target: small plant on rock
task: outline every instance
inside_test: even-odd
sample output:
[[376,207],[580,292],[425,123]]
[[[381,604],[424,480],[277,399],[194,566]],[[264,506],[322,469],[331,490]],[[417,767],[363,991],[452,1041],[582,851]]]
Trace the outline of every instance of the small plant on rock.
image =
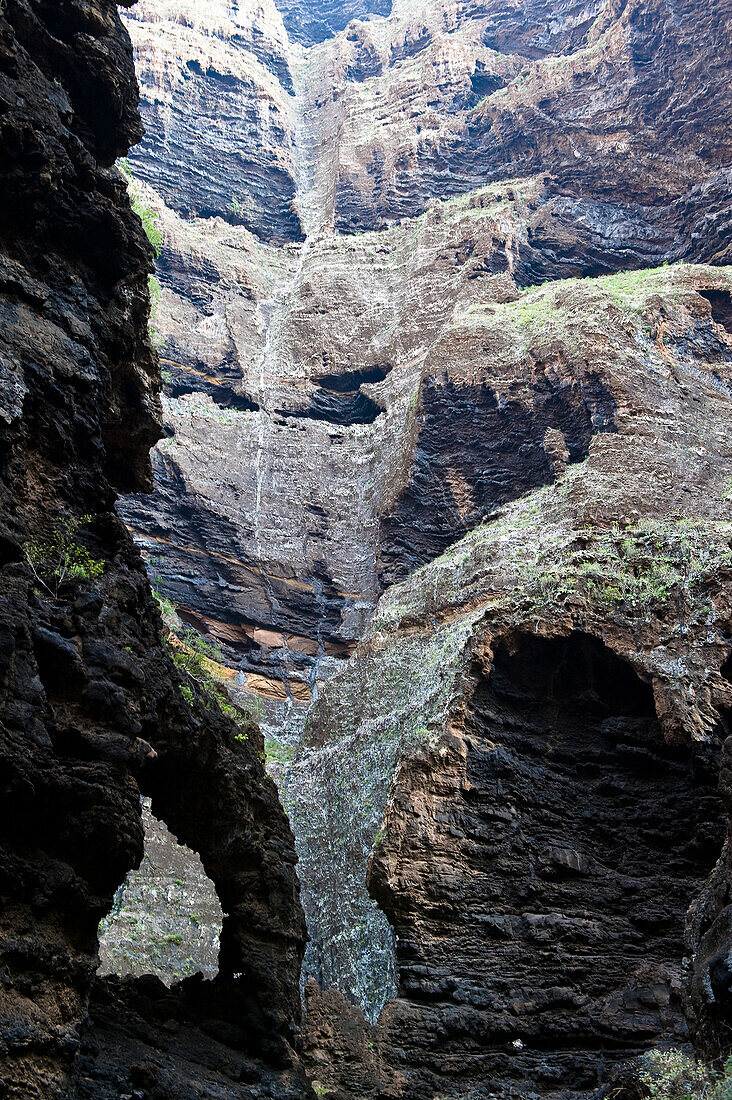
[[641,1062],[640,1080],[651,1100],[718,1100],[732,1100],[732,1058],[727,1060],[722,1074],[718,1074],[678,1048],[665,1051],[652,1050],[644,1055]]
[[79,518],[65,519],[55,526],[49,538],[37,541],[28,541],[24,548],[25,559],[38,583],[57,599],[62,590],[78,582],[95,580],[103,575],[106,563],[93,558],[87,549],[76,541],[76,533],[91,521],[92,516],[86,515]]
[[226,690],[216,679],[217,665],[223,664],[223,654],[219,645],[205,638],[194,629],[183,625],[172,602],[154,591],[168,634],[168,641],[172,649],[173,662],[186,676],[188,683],[181,685],[181,694],[190,707],[198,700],[207,710],[216,707],[237,726],[235,741],[240,744],[248,741],[250,716],[233,704]]

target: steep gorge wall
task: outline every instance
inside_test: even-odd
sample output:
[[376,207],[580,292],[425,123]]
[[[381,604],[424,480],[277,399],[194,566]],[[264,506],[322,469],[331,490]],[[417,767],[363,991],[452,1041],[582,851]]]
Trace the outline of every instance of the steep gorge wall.
[[[716,793],[720,748],[728,735],[730,576],[730,337],[710,305],[730,293],[729,269],[683,267],[541,287],[516,302],[469,313],[444,338],[449,383],[470,382],[479,367],[488,385],[498,379],[507,404],[531,391],[535,364],[546,364],[546,378],[596,381],[614,401],[613,431],[597,431],[584,461],[571,463],[569,448],[556,445],[555,484],[529,493],[387,592],[348,666],[324,687],[285,783],[300,848],[313,973],[366,1007],[379,1026],[371,1041],[388,1067],[396,1095],[468,1095],[486,1083],[565,1097],[601,1086],[617,1063],[656,1043],[685,1041],[682,1005],[694,1001],[708,1038],[719,1042],[726,1001],[711,994],[707,968],[727,956],[724,857],[712,886],[704,882],[723,846],[724,814]],[[683,938],[686,911],[692,901],[700,909]]]
[[[290,1046],[300,1011],[297,977],[305,938],[292,836],[273,784],[264,773],[256,727],[246,737],[214,707],[195,702],[162,640],[162,625],[139,554],[114,509],[118,492],[147,491],[151,484],[149,450],[160,434],[159,368],[148,338],[150,246],[130,206],[125,178],[113,164],[141,135],[132,49],[112,0],[8,0],[0,15],[0,126],[4,155],[0,172],[0,453],[2,609],[0,643],[0,1092],[6,1097],[117,1097],[144,1086],[144,1096],[189,1097],[194,1086],[221,1096],[241,1096],[243,1078],[272,1096],[312,1096]],[[225,910],[218,978],[206,987],[193,981],[167,994],[160,984],[95,980],[99,925],[127,871],[143,857],[141,791],[179,839],[199,852]],[[56,572],[60,538],[75,568],[64,580]]]
[[[184,5],[148,0],[131,15],[148,135],[131,159],[134,174],[158,187],[148,200],[160,213],[165,240],[159,269],[163,290],[158,320],[166,378],[165,417],[170,438],[156,452],[157,493],[127,506],[126,518],[154,565],[160,586],[196,624],[215,632],[248,683],[293,713],[352,649],[383,587],[431,558],[509,498],[552,478],[552,459],[540,453],[546,427],[568,429],[573,460],[587,447],[589,418],[610,428],[613,413],[601,394],[581,394],[576,412],[558,409],[550,388],[536,399],[552,411],[537,417],[530,459],[486,455],[486,430],[500,435],[508,452],[525,427],[509,424],[497,394],[451,393],[440,421],[441,389],[420,382],[443,327],[469,305],[516,298],[517,286],[681,260],[724,263],[729,239],[729,139],[723,124],[730,96],[725,70],[727,16],[718,3],[678,10],[610,2],[553,8],[525,3],[508,15],[500,4],[395,4],[390,15],[333,4],[308,9],[330,26],[329,34],[296,41],[297,6]],[[444,426],[455,401],[464,404],[470,442]],[[425,417],[418,440],[415,412],[421,401]],[[496,404],[497,428],[487,428],[491,402]],[[276,170],[289,180],[283,191],[270,174]]]
[[[158,332],[167,376],[155,495],[128,501],[124,513],[160,587],[189,622],[220,640],[243,693],[268,699],[270,728],[286,741],[278,770],[298,841],[310,935],[307,973],[347,994],[351,1008],[309,986],[309,1068],[338,1096],[587,1095],[649,1045],[685,1041],[687,1022],[708,1052],[725,1045],[728,869],[723,861],[703,886],[723,841],[722,811],[713,793],[729,703],[729,268],[729,14],[723,4],[592,4],[394,3],[390,14],[324,5],[291,5],[183,6],[148,0],[129,24],[141,61],[149,136],[131,162],[164,229]],[[548,655],[540,697],[532,696],[521,668],[538,635]],[[581,789],[586,807],[572,822],[556,808]],[[572,692],[560,680],[566,663],[591,669]],[[289,763],[310,694],[316,699],[293,766]],[[352,1009],[358,1003],[374,1018],[387,1001],[375,1031]]]

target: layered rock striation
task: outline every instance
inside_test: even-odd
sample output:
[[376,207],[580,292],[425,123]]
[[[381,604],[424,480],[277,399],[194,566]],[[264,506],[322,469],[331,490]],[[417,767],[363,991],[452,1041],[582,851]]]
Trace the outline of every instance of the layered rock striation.
[[[146,0],[128,22],[139,60],[147,136],[130,163],[163,233],[157,330],[165,374],[164,439],[154,453],[155,493],[128,498],[123,513],[158,585],[184,622],[218,640],[231,669],[233,697],[262,696],[279,780],[297,839],[309,930],[308,983],[307,1065],[318,1086],[339,1096],[589,1096],[649,1046],[694,1042],[713,1056],[727,1053],[729,924],[724,805],[730,694],[730,365],[728,12],[722,3],[546,3],[348,4],[178,5]],[[189,1011],[183,994],[142,991],[124,1028]],[[106,1020],[120,1015],[113,987],[107,987]],[[200,1048],[185,1024],[182,1044]]]
[[[133,501],[124,513],[164,590],[196,625],[215,633],[241,671],[241,686],[264,690],[282,725],[352,649],[383,588],[433,557],[508,499],[553,478],[551,459],[518,456],[512,473],[499,474],[490,449],[513,448],[523,428],[496,407],[495,438],[452,439],[450,420],[488,425],[489,393],[452,393],[443,412],[427,390],[421,395],[429,414],[419,441],[413,431],[416,394],[443,329],[465,305],[514,299],[521,287],[552,279],[587,276],[679,260],[724,263],[729,237],[729,143],[725,130],[727,13],[713,2],[675,12],[633,4],[564,5],[525,4],[507,14],[499,4],[395,4],[390,11],[339,4],[307,7],[322,30],[302,31],[305,14],[297,5],[209,6],[205,12],[148,0],[128,20],[140,66],[147,137],[130,159],[134,173],[157,188],[147,196],[163,227],[162,296],[157,326],[165,362],[167,440],[155,455],[158,492],[151,500]],[[566,410],[571,456],[581,455],[589,436],[587,416],[613,421],[602,393],[577,396],[582,409]],[[533,446],[540,448],[548,421],[538,415]],[[270,175],[276,168],[290,180],[285,191]]]
[[[298,895],[292,835],[271,781],[265,776],[256,727],[246,736],[213,705],[207,705],[173,666],[141,557],[114,509],[118,492],[150,490],[150,447],[160,435],[159,368],[147,335],[152,250],[129,201],[126,181],[113,162],[142,136],[131,45],[112,0],[58,4],[53,0],[8,0],[0,15],[0,130],[5,153],[0,171],[0,456],[2,609],[0,635],[0,1092],[10,1098],[130,1095],[144,1075],[146,1096],[191,1096],[192,1079],[221,1096],[242,1095],[241,1074],[254,1084],[265,1077],[269,1096],[310,1096],[290,1044],[299,1012],[298,974],[305,933]],[[110,910],[116,889],[143,855],[142,792],[176,836],[199,853],[225,911],[216,982],[176,987],[170,1016],[159,1016],[161,997],[154,986],[96,980],[99,920]],[[198,1044],[183,1055],[162,1024],[175,1014],[181,1027],[197,1030]],[[140,1059],[140,1002],[155,1003],[147,1019],[144,1042],[154,1056]],[[215,1029],[219,1062],[214,1070],[206,1044]],[[109,1043],[113,1052],[113,1073],[104,1065]]]
[[[470,317],[471,336],[463,335],[463,358],[452,354],[450,375],[514,378],[526,386],[532,362],[552,362],[555,378],[592,371],[614,399],[614,430],[594,433],[585,461],[569,464],[569,448],[553,447],[561,466],[554,485],[528,494],[389,591],[345,671],[328,684],[315,708],[288,781],[303,852],[306,901],[318,976],[378,1013],[387,997],[372,1043],[394,1095],[587,1095],[612,1079],[613,1067],[652,1046],[688,1042],[688,1029],[711,1055],[726,1050],[727,950],[725,812],[717,791],[720,752],[729,731],[730,512],[730,335],[711,312],[729,273],[690,268],[545,287],[501,308]],[[476,347],[490,349],[490,366],[477,367]],[[346,896],[330,884],[348,881]],[[340,1088],[338,1069],[327,1080]]]

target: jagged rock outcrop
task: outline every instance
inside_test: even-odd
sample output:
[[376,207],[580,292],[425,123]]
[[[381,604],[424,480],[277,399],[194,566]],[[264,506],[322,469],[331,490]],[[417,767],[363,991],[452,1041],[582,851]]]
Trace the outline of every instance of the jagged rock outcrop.
[[[466,193],[497,179],[540,176],[544,184],[532,236],[544,263],[527,272],[528,280],[601,271],[652,263],[662,257],[705,259],[728,247],[729,138],[721,117],[709,118],[701,87],[713,98],[728,96],[725,77],[729,13],[724,4],[666,6],[625,0],[556,4],[529,1],[509,8],[501,2],[453,3],[397,6],[386,35],[378,23],[360,24],[332,53],[336,73],[346,64],[343,96],[320,112],[338,128],[334,214],[336,225],[345,232],[388,225],[396,218],[420,214],[429,199]],[[369,57],[368,71],[353,73],[360,57]],[[374,126],[374,114],[385,114],[391,125]],[[397,88],[400,118],[394,110]]]
[[[199,1028],[197,1082],[221,1096],[240,1096],[243,1080],[268,1079],[259,1091],[271,1096],[311,1096],[289,1044],[299,1013],[298,972],[305,934],[299,901],[292,836],[271,781],[265,776],[256,727],[246,737],[216,709],[195,701],[164,646],[159,616],[140,557],[114,509],[117,492],[150,488],[149,448],[160,435],[159,369],[148,339],[150,246],[130,206],[125,179],[113,164],[141,135],[131,45],[112,0],[8,0],[0,15],[0,129],[4,153],[0,174],[0,459],[1,526],[0,729],[0,1092],[9,1098],[129,1095],[140,1085],[138,1016],[147,997],[160,1008],[160,997],[143,985],[95,982],[99,924],[124,876],[143,856],[140,792],[181,841],[198,851],[225,910],[217,981],[180,987],[170,995],[182,1027]],[[144,1063],[144,1096],[190,1097],[192,1076],[154,1008],[145,1023],[145,1042],[167,1053]],[[105,1083],[107,1044],[114,1050],[114,1092]],[[203,1048],[215,1029],[218,1065]],[[111,997],[116,1009],[103,1016]]]

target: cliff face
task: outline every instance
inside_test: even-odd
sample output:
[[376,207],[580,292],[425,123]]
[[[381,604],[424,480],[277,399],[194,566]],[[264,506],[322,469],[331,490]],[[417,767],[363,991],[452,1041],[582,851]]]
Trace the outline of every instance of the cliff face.
[[[1,614],[0,641],[0,1091],[7,1097],[120,1096],[145,1081],[146,1095],[185,1096],[214,1076],[221,1096],[240,1094],[240,1074],[269,1079],[270,1095],[308,1095],[287,1043],[299,1014],[298,973],[304,938],[291,833],[271,781],[264,775],[254,726],[247,741],[216,708],[189,701],[163,641],[160,619],[139,554],[114,510],[117,492],[150,488],[149,448],[160,435],[159,372],[147,335],[151,249],[129,202],[125,178],[112,164],[142,135],[131,46],[112,0],[58,4],[53,0],[8,0],[0,16],[0,126],[4,155],[0,171],[0,370]],[[178,987],[168,1007],[154,985],[95,981],[99,925],[127,871],[142,858],[141,791],[179,839],[198,851],[226,912],[216,983]],[[213,1070],[197,1022],[203,1012],[221,1057]],[[183,1042],[177,1045],[161,1024],[175,1016]]]
[[[729,856],[722,848],[729,781],[730,522],[732,358],[729,251],[729,16],[723,3],[446,3],[141,3],[125,16],[136,50],[146,134],[129,163],[163,233],[157,329],[165,381],[152,496],[146,452],[159,431],[155,370],[146,336],[149,253],[112,163],[139,134],[128,47],[112,5],[10,0],[2,23],[6,200],[0,215],[7,274],[5,461],[8,603],[4,889],[7,1089],[95,1097],[212,1095],[308,1096],[291,1043],[299,1014],[297,979],[304,938],[289,827],[263,769],[255,727],[243,739],[215,709],[192,706],[166,651],[138,552],[113,511],[114,493],[157,586],[187,623],[220,642],[234,698],[261,697],[280,784],[296,835],[310,936],[307,995],[304,1053],[317,1092],[343,1097],[589,1096],[643,1049],[693,1038],[705,1053],[726,1053],[729,1012]],[[180,842],[198,851],[224,911],[218,977],[166,987],[153,979],[92,981],[99,918],[142,851],[141,792]],[[66,520],[87,573],[47,592],[37,574],[50,529]],[[156,868],[127,889],[136,906],[156,905]]]
[[[496,398],[475,391],[420,390],[426,416],[417,439],[414,412],[421,381],[446,325],[469,305],[512,300],[522,285],[682,260],[723,263],[729,240],[726,13],[715,3],[673,9],[636,4],[533,5],[397,3],[389,14],[341,4],[307,6],[321,30],[302,32],[304,11],[294,5],[186,7],[149,0],[129,20],[142,79],[146,139],[130,158],[134,174],[158,187],[147,199],[160,214],[164,243],[159,272],[163,290],[157,322],[166,377],[165,420],[169,437],[155,453],[156,495],[126,504],[125,515],[166,591],[191,623],[215,633],[241,671],[241,686],[263,691],[277,727],[294,717],[358,640],[381,592],[509,500],[552,479],[552,461],[542,450],[545,429],[560,421],[573,460],[585,454],[592,430],[612,430],[613,409],[591,378],[570,393],[539,385],[531,430]],[[275,168],[290,180],[284,191],[271,175]]]
[[526,494],[384,595],[364,638],[343,672],[328,683],[313,710],[285,789],[301,850],[313,969],[325,986],[335,985],[377,1017],[385,1001],[372,1042],[396,1096],[471,1095],[488,1081],[499,1094],[585,1095],[608,1080],[615,1064],[661,1042],[683,1043],[688,1036],[684,1005],[695,1034],[715,1049],[727,1002],[720,960],[727,956],[726,856],[705,885],[723,846],[725,814],[716,791],[720,748],[729,731],[730,512],[730,335],[721,322],[728,317],[730,271],[688,267],[556,284],[528,292],[515,302],[469,310],[443,333],[417,422],[428,424],[437,394],[457,409],[456,394],[482,392],[487,434],[495,425],[492,392],[523,427],[523,452],[531,452],[537,388],[551,382],[555,394],[601,393],[613,419],[596,418],[586,457],[573,462],[560,407],[548,402],[544,455],[553,465],[554,484]]

